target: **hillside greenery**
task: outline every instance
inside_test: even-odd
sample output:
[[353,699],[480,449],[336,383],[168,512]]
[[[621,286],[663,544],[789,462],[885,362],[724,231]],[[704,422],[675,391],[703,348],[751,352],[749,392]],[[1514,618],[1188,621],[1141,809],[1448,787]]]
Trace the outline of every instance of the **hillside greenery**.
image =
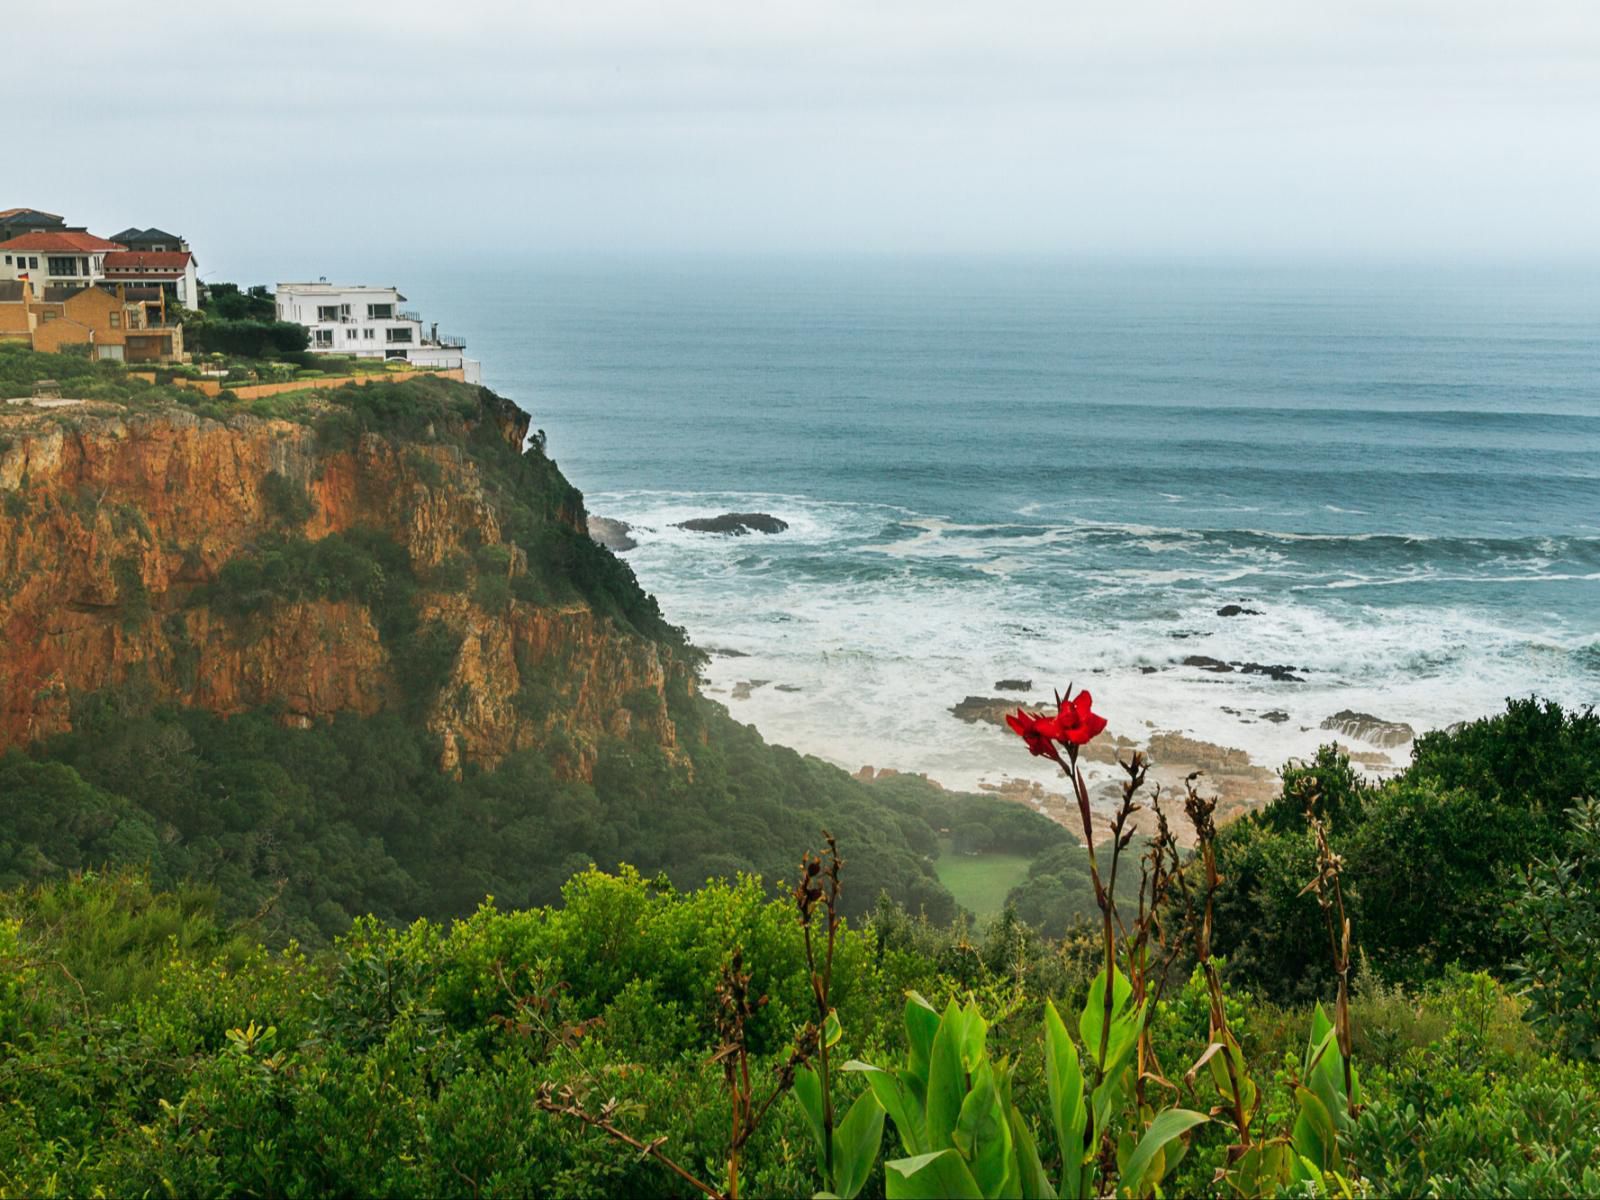
[[[1528,698],[1476,723],[1419,738],[1410,767],[1383,783],[1363,779],[1334,747],[1285,770],[1278,800],[1218,832],[1198,791],[1166,816],[1192,824],[1198,849],[1129,840],[1115,889],[1067,832],[1019,804],[946,792],[912,775],[865,782],[765,741],[688,686],[700,659],[620,562],[581,534],[582,503],[535,436],[524,452],[505,441],[507,402],[484,390],[433,379],[301,392],[244,405],[142,382],[105,364],[0,348],[0,384],[15,389],[49,376],[116,403],[301,421],[329,453],[380,436],[402,450],[443,442],[473,459],[506,538],[424,572],[381,530],[308,538],[308,499],[286,479],[264,481],[272,525],[191,598],[245,626],[298,599],[339,598],[366,606],[397,665],[394,696],[379,714],[290,729],[271,708],[223,718],[159,703],[143,679],[73,698],[72,731],[0,757],[0,1195],[835,1195],[848,1196],[1251,1195],[1567,1196],[1600,1194],[1600,717]],[[515,752],[496,769],[445,776],[421,706],[456,652],[448,632],[418,616],[427,591],[467,592],[484,606],[582,601],[622,631],[653,640],[677,667],[666,695],[687,765],[642,735],[604,739],[590,782],[558,770],[555,750]],[[998,918],[977,926],[938,881],[939,854],[1012,854],[1031,863]],[[828,830],[839,851],[801,860]],[[247,293],[229,320],[262,316]],[[552,704],[536,682],[518,704]]]

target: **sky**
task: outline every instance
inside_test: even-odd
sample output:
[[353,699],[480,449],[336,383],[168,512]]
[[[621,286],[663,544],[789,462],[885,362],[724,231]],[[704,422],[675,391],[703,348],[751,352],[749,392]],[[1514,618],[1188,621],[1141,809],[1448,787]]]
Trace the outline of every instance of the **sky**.
[[28,98],[8,123],[0,206],[42,207],[101,233],[154,224],[189,237],[207,278],[267,277],[275,264],[422,253],[465,260],[547,253],[1001,254],[1573,260],[1600,255],[1600,13],[1592,0],[1115,0],[805,0],[558,0],[272,0],[176,0],[153,7],[100,0],[55,0],[7,9],[11,94]]

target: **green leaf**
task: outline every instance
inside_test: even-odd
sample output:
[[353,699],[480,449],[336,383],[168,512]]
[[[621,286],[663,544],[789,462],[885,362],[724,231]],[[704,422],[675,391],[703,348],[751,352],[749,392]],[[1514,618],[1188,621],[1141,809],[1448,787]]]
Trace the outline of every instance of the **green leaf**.
[[905,1081],[898,1073],[885,1070],[857,1060],[844,1064],[843,1070],[865,1073],[873,1093],[893,1123],[902,1145],[908,1155],[914,1156],[926,1152],[925,1132],[922,1112]]
[[869,1176],[881,1142],[884,1109],[870,1090],[858,1097],[843,1120],[834,1131],[834,1188],[841,1200],[854,1200]]
[[1047,1000],[1044,1019],[1046,1071],[1049,1105],[1058,1145],[1065,1165],[1062,1189],[1067,1196],[1076,1197],[1080,1190],[1081,1165],[1084,1155],[1084,1133],[1087,1116],[1083,1091],[1083,1077],[1078,1053],[1053,1003]]
[[904,1010],[904,1021],[908,1042],[908,1054],[907,1067],[920,1083],[919,1090],[925,1092],[932,1046],[940,1024],[940,1016],[928,1001],[917,992],[910,991]]
[[[1104,1009],[1106,993],[1106,975],[1103,968],[1096,976],[1092,984],[1081,1016],[1079,1029],[1083,1044],[1091,1062],[1098,1063],[1101,1037],[1104,1024]],[[1131,984],[1120,971],[1114,969],[1112,989],[1112,1017],[1114,1022],[1131,995]]]
[[817,1072],[809,1067],[801,1067],[796,1071],[792,1092],[806,1117],[815,1145],[819,1172],[826,1174],[826,1158],[824,1152],[824,1119],[821,1083]]
[[963,1067],[969,1074],[976,1071],[980,1062],[985,1058],[985,1044],[988,1025],[975,1003],[970,1003],[964,1010],[964,1023],[960,1045],[961,1061]]
[[836,1011],[830,1009],[825,1020],[824,1029],[824,1043],[829,1049],[838,1044],[842,1037],[842,1027]]
[[1309,1161],[1321,1170],[1331,1169],[1337,1164],[1337,1134],[1333,1119],[1322,1100],[1311,1090],[1303,1086],[1296,1086],[1295,1093],[1300,1105],[1291,1136],[1292,1145],[1297,1156],[1293,1174],[1296,1182],[1309,1178],[1298,1159]]
[[941,1020],[931,1048],[927,1084],[925,1136],[930,1152],[941,1150],[952,1145],[951,1136],[957,1122],[966,1090],[966,1075],[961,1060],[961,1045],[966,1021],[963,1012],[952,999]]
[[887,1200],[985,1200],[965,1163],[953,1148],[886,1163],[885,1186]]
[[1009,1124],[1001,1105],[992,1067],[988,1062],[982,1062],[973,1074],[972,1085],[963,1102],[952,1138],[955,1147],[965,1160],[982,1193],[987,1197],[1002,1196],[1007,1178],[1012,1169],[1012,1146]]
[[1122,1178],[1119,1189],[1134,1197],[1141,1197],[1151,1193],[1159,1185],[1167,1163],[1158,1160],[1170,1142],[1209,1119],[1204,1115],[1194,1111],[1173,1108],[1162,1111],[1153,1120],[1138,1144],[1122,1172]]
[[1014,1107],[1008,1107],[1008,1116],[1015,1153],[1021,1195],[1024,1200],[1057,1200],[1056,1193],[1045,1171],[1040,1158],[1036,1140],[1021,1113]]

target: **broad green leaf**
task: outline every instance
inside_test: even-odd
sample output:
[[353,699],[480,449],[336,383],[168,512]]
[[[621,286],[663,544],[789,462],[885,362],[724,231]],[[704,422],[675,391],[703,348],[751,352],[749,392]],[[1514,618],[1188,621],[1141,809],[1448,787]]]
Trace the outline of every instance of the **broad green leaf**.
[[1142,1197],[1151,1193],[1159,1184],[1166,1164],[1156,1162],[1168,1144],[1191,1129],[1209,1120],[1206,1116],[1197,1112],[1175,1108],[1165,1110],[1158,1114],[1143,1135],[1122,1173],[1122,1179],[1119,1189],[1134,1197]]
[[806,1117],[808,1125],[811,1130],[816,1151],[819,1172],[826,1173],[826,1160],[824,1152],[824,1118],[821,1083],[817,1072],[809,1067],[801,1067],[796,1070],[792,1091]]
[[864,1072],[873,1093],[892,1121],[906,1153],[913,1156],[926,1151],[923,1114],[905,1082],[899,1074],[857,1061],[844,1064],[843,1070]]
[[[1223,1050],[1210,1058],[1209,1067],[1213,1080],[1224,1105],[1231,1112],[1235,1101],[1233,1081],[1237,1080],[1239,1099],[1247,1119],[1254,1115],[1258,1091],[1249,1076],[1243,1054],[1237,1042],[1228,1030],[1214,1030],[1212,1036],[1219,1039]],[[1230,1063],[1233,1069],[1231,1078],[1229,1070]]]
[[954,1146],[966,1161],[974,1179],[985,1197],[1004,1197],[1007,1176],[1012,1173],[1012,1148],[1009,1124],[1002,1108],[991,1064],[982,1062],[973,1075],[971,1089],[964,1099],[952,1137]]
[[926,1143],[930,1152],[936,1152],[952,1145],[951,1139],[966,1091],[966,1075],[961,1060],[961,1046],[966,1019],[953,999],[943,1014],[931,1048],[927,1084],[925,1128]]
[[830,1010],[827,1015],[824,1026],[824,1043],[829,1049],[838,1044],[842,1037],[842,1027],[835,1010]]
[[1284,1138],[1275,1138],[1268,1141],[1255,1143],[1238,1158],[1227,1170],[1227,1181],[1239,1196],[1274,1195],[1290,1181],[1294,1158],[1293,1149]]
[[881,1140],[884,1110],[872,1092],[868,1091],[859,1096],[834,1132],[834,1188],[841,1200],[853,1200],[869,1177]]
[[[1102,968],[1092,983],[1080,1020],[1080,1033],[1085,1050],[1091,1062],[1098,1063],[1102,1030],[1104,1026],[1104,1010],[1106,994],[1106,975]],[[1119,970],[1114,970],[1113,974],[1111,1010],[1113,1021],[1121,1012],[1131,994],[1131,984]]]
[[886,1163],[885,1186],[887,1200],[985,1200],[965,1163],[953,1148]]
[[1078,1053],[1053,1003],[1047,1001],[1044,1018],[1046,1071],[1049,1104],[1057,1141],[1065,1166],[1062,1190],[1068,1197],[1076,1197],[1079,1190],[1077,1181],[1081,1169],[1087,1113],[1083,1091],[1083,1077]]
[[1337,1043],[1336,1033],[1330,1026],[1322,1033],[1318,1042],[1308,1049],[1305,1083],[1320,1099],[1335,1122],[1346,1113],[1345,1092],[1343,1081],[1343,1058]]
[[960,1048],[962,1066],[969,1074],[976,1071],[980,1062],[985,1058],[985,1044],[988,1025],[975,1003],[968,1005],[964,1011],[965,1023],[963,1027]]
[[1023,1200],[1057,1200],[1056,1193],[1045,1171],[1040,1158],[1036,1140],[1021,1113],[1014,1107],[1008,1106],[1007,1110],[1014,1148],[1020,1190]]
[[1314,1164],[1320,1170],[1328,1170],[1337,1164],[1337,1134],[1333,1119],[1322,1100],[1311,1090],[1303,1086],[1297,1086],[1295,1093],[1300,1106],[1290,1139],[1297,1157],[1294,1167],[1294,1179],[1298,1182],[1310,1177],[1305,1174],[1298,1158]]
[[923,996],[910,990],[904,1010],[904,1020],[908,1041],[908,1068],[920,1083],[920,1090],[925,1092],[932,1046],[940,1024],[940,1015]]

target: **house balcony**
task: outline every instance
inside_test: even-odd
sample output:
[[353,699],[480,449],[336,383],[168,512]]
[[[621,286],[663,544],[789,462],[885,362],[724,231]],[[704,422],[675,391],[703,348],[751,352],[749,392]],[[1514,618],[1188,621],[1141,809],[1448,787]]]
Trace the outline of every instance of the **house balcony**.
[[425,341],[423,345],[434,346],[446,349],[464,349],[467,343],[463,337],[452,335],[439,335],[435,338]]
[[410,322],[421,323],[421,316],[419,312],[406,310],[402,310],[395,313],[393,319],[401,321]]

